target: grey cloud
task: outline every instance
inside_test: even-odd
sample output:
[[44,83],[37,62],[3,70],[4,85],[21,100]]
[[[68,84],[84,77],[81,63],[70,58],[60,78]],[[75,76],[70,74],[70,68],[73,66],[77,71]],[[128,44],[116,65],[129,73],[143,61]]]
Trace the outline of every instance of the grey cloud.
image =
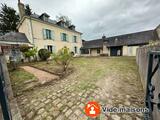
[[[69,16],[74,24],[76,25],[77,30],[78,30],[83,33],[83,39],[89,40],[99,38],[104,34],[107,36],[110,36],[122,34],[134,32],[146,30],[155,28],[159,23],[160,25],[160,0],[33,0],[28,0],[26,1],[22,1],[31,5],[32,11],[37,12],[35,13],[41,14],[42,12],[46,12],[50,15],[52,19],[56,19],[54,17],[60,13]],[[17,1],[9,0],[2,0],[2,3],[6,3],[12,7],[16,8],[17,10]]]

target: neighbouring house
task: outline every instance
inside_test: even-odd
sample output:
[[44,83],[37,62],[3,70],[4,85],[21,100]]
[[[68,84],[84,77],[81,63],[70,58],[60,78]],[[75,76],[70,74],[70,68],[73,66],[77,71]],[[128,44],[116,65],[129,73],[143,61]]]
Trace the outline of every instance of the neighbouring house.
[[48,49],[51,52],[57,52],[57,51],[65,46],[69,48],[71,52],[73,52],[76,54],[80,54],[80,49],[82,45],[82,42],[81,37],[82,33],[75,30],[75,26],[73,25],[69,25],[65,22],[62,20],[59,21],[51,20],[49,15],[46,13],[44,13],[40,15],[38,15],[34,13],[29,16],[25,14],[25,8],[24,4],[19,1],[18,4],[20,16],[20,20],[21,19],[19,24],[17,27],[19,31],[20,32],[25,33],[30,43],[32,44],[39,49],[44,48]]
[[84,56],[97,56],[101,55],[116,56],[136,56],[136,49],[144,45],[146,45],[150,43],[148,42],[156,41],[160,39],[160,26],[158,26],[155,30],[151,30],[134,33],[127,34],[116,36],[106,38],[104,35],[101,39],[92,40],[88,41],[83,40],[83,42],[81,50],[81,54]]
[[16,58],[16,56],[21,59],[21,55],[22,55],[20,51],[20,46],[22,45],[26,45],[30,47],[32,47],[32,46],[24,33],[16,32],[9,32],[2,36],[0,36],[0,54],[4,54],[8,62],[10,58],[10,57],[15,56]]

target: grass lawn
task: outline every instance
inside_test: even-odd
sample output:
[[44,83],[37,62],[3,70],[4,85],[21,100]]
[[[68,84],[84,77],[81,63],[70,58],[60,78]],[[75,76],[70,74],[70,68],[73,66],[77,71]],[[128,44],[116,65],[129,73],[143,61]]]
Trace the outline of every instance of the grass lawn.
[[10,78],[12,86],[13,92],[14,90],[14,95],[20,94],[25,87],[26,85],[24,84],[30,81],[36,81],[36,80],[35,76],[27,72],[22,69],[19,68],[13,71],[10,71],[9,74],[10,74]]
[[[106,76],[110,76],[111,73],[115,73],[118,75],[120,75],[121,79],[122,79],[129,77],[130,79],[134,79],[134,77],[130,77],[130,73],[132,73],[133,75],[137,74],[137,67],[135,61],[135,57],[97,57],[89,58],[84,57],[80,58],[74,58],[70,67],[74,68],[74,73],[76,72],[76,79],[75,77],[74,78],[75,74],[71,74],[72,75],[68,76],[68,79],[75,79],[80,83],[74,86],[76,90],[83,90],[92,87],[96,87],[96,84],[95,84],[97,80],[101,79]],[[47,71],[52,72],[54,73],[59,72],[60,68],[55,62],[51,61],[50,62],[48,65],[46,62],[39,62],[32,64],[31,65],[38,68],[43,69]],[[135,74],[133,74],[134,72]],[[126,80],[128,79],[124,79]],[[127,82],[129,82],[128,80]]]

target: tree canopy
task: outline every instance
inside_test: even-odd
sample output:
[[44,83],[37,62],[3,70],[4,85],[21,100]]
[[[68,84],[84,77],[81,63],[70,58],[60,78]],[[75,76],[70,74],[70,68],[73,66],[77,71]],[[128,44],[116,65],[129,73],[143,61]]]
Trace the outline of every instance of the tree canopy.
[[16,10],[10,7],[9,7],[5,4],[1,4],[0,17],[0,29],[3,34],[11,31],[17,31],[16,27],[17,27],[19,20],[19,16],[16,12]]

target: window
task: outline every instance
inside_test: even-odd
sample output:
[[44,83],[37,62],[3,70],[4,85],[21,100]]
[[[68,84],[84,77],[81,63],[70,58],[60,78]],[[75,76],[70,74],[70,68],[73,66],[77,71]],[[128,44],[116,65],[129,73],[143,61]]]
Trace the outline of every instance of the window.
[[53,47],[50,45],[47,46],[48,51],[52,53],[53,51]]
[[97,54],[100,54],[100,49],[97,49]]
[[77,47],[75,45],[74,49],[74,52],[77,53]]
[[52,31],[48,29],[43,29],[43,35],[44,39],[54,39],[53,35],[53,31]]
[[73,36],[73,42],[76,43],[77,41],[77,36]]
[[61,40],[64,41],[68,41],[68,35],[65,33],[61,33]]

